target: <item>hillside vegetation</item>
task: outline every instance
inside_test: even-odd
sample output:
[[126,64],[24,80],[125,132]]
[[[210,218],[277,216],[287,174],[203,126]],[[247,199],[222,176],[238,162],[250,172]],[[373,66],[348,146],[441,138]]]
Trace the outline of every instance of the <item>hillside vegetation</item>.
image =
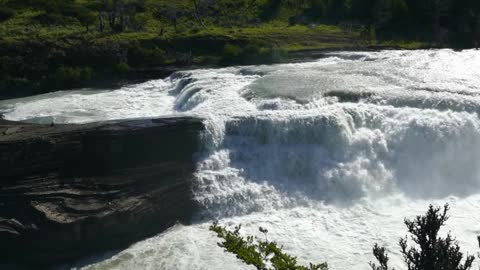
[[171,66],[250,64],[276,62],[288,60],[292,52],[309,50],[381,47],[417,48],[431,46],[473,47],[479,40],[480,2],[475,0],[231,0],[0,0],[0,98],[26,95],[60,89],[103,83],[109,84],[112,80],[156,77],[166,74]]

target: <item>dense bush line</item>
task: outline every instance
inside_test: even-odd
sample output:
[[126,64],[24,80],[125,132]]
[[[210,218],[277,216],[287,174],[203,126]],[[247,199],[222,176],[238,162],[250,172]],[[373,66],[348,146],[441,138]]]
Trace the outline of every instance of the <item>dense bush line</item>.
[[87,30],[94,24],[99,31],[134,31],[143,29],[149,25],[159,25],[159,34],[168,27],[173,27],[175,31],[197,29],[213,25],[222,27],[241,26],[264,23],[272,21],[287,21],[291,24],[328,23],[365,25],[383,36],[406,37],[413,36],[434,39],[449,39],[453,42],[468,46],[478,41],[480,28],[480,1],[473,0],[279,0],[111,0],[5,0],[0,11],[0,20],[6,20],[12,17],[15,12],[21,12],[27,9],[33,9],[43,12],[32,18],[33,21],[44,25],[65,25],[77,22],[85,26]]

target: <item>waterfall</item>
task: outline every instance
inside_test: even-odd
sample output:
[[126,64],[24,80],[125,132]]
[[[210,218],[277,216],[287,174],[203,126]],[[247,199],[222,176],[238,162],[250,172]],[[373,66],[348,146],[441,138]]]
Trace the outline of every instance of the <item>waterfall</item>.
[[133,117],[158,117],[171,114],[200,116],[205,119],[206,130],[201,135],[202,149],[196,156],[197,166],[193,193],[201,209],[193,226],[178,225],[155,237],[139,243],[105,261],[85,267],[91,269],[226,269],[250,269],[215,245],[217,240],[208,230],[208,225],[215,220],[227,226],[243,224],[244,232],[254,234],[260,225],[270,230],[269,238],[276,240],[302,262],[328,262],[331,269],[369,269],[367,262],[372,261],[371,248],[375,242],[388,246],[395,269],[405,269],[397,247],[398,238],[406,234],[402,219],[423,213],[429,203],[442,204],[448,201],[452,207],[452,215],[447,227],[458,239],[465,252],[476,252],[476,236],[480,231],[480,57],[479,51],[425,50],[420,51],[341,52],[328,54],[323,58],[313,62],[196,70],[177,72],[168,78],[111,90],[92,90],[68,91],[21,99],[0,102],[0,110],[8,120],[43,121],[77,123]]

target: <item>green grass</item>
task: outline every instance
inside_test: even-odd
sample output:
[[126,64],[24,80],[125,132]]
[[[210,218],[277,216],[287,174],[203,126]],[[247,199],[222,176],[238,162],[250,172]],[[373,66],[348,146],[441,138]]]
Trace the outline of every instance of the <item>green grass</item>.
[[[74,23],[64,26],[43,26],[38,24],[32,23],[32,19],[42,13],[41,11],[27,10],[23,10],[14,17],[0,24],[0,39],[4,40],[19,41],[31,40],[52,41],[65,38],[76,39],[87,39],[100,42],[109,41],[140,41],[158,38],[169,39],[207,37],[212,37],[225,38],[233,40],[238,40],[273,44],[275,46],[284,46],[296,43],[300,44],[302,40],[312,39],[317,40],[321,38],[326,39],[344,38],[348,36],[355,37],[356,33],[345,34],[338,26],[326,25],[319,25],[311,27],[301,25],[289,26],[286,22],[276,21],[255,26],[225,28],[209,24],[206,28],[199,26],[192,27],[180,26],[180,31],[176,33],[171,25],[162,24],[158,21],[147,16],[147,21],[143,30],[138,32],[110,33],[104,34],[96,31],[95,26],[91,26],[93,30],[87,32],[84,26],[79,23]],[[160,38],[159,33],[162,25],[164,29],[164,33]]]
[[[148,17],[143,30],[135,32],[112,33],[112,32],[101,33],[96,30],[96,26],[92,26],[90,31],[86,31],[85,27],[78,22],[63,26],[43,26],[32,22],[32,18],[42,13],[41,11],[29,10],[23,10],[14,17],[0,24],[0,40],[9,42],[22,41],[67,42],[74,44],[76,40],[88,40],[95,44],[100,44],[112,42],[139,42],[160,39],[167,40],[208,38],[229,40],[233,42],[250,43],[262,47],[273,47],[291,51],[340,48],[352,48],[373,45],[383,47],[396,47],[408,49],[414,49],[428,47],[427,43],[412,41],[378,41],[366,42],[362,40],[359,32],[350,32],[342,30],[339,26],[322,24],[310,26],[301,25],[289,26],[285,21],[274,21],[254,26],[238,27],[221,27],[210,24],[206,27],[198,26],[192,27],[180,26],[180,32],[175,32],[172,26],[158,21]],[[163,27],[164,33],[160,36],[160,28]]]
[[403,49],[407,49],[411,50],[416,49],[421,49],[428,48],[432,46],[432,44],[425,42],[415,41],[395,40],[391,40],[389,41],[379,41],[374,44],[374,45],[384,47],[395,47]]
[[[82,87],[90,85],[97,81],[126,79],[141,76],[145,70],[168,66],[211,65],[265,64],[296,59],[300,54],[289,56],[290,53],[315,50],[352,49],[365,48],[369,46],[413,49],[425,47],[429,44],[411,41],[387,41],[365,40],[359,30],[346,30],[336,25],[317,24],[307,25],[288,25],[288,18],[292,15],[292,11],[283,8],[275,20],[261,23],[243,23],[226,26],[231,14],[205,18],[202,23],[187,17],[179,17],[176,31],[171,22],[154,14],[155,5],[167,2],[159,0],[147,0],[145,12],[136,13],[134,18],[141,17],[140,27],[132,27],[122,32],[114,32],[108,27],[101,33],[98,28],[98,21],[92,24],[87,31],[86,26],[81,24],[77,17],[54,17],[54,22],[38,19],[45,18],[46,12],[23,7],[16,9],[14,16],[0,23],[0,97],[14,94],[23,95],[73,87]],[[191,8],[191,0],[180,0],[175,4]],[[240,15],[256,19],[257,13]],[[86,3],[88,0],[77,0],[77,3]],[[238,15],[242,11],[230,10]]]

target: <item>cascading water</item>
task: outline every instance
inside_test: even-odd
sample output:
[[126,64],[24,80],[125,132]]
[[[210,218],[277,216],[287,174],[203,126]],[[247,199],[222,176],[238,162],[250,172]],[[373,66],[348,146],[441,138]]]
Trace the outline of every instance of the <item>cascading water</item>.
[[477,252],[476,236],[480,231],[480,51],[429,50],[419,51],[347,52],[330,54],[315,62],[266,66],[238,67],[180,72],[164,80],[157,80],[112,91],[70,91],[1,102],[0,109],[7,119],[40,122],[87,122],[100,120],[180,114],[197,115],[205,118],[206,130],[202,135],[203,149],[199,155],[194,190],[195,198],[203,208],[192,226],[176,226],[158,236],[139,243],[105,260],[89,265],[86,269],[251,269],[216,246],[217,239],[207,229],[214,219],[227,226],[243,224],[245,233],[255,234],[259,226],[269,228],[269,239],[275,239],[303,263],[328,261],[331,269],[368,269],[373,244],[377,242],[388,247],[395,269],[405,269],[398,251],[398,239],[406,234],[402,220],[424,212],[429,203],[442,204],[449,202],[453,208],[447,229],[457,236],[464,251]]

